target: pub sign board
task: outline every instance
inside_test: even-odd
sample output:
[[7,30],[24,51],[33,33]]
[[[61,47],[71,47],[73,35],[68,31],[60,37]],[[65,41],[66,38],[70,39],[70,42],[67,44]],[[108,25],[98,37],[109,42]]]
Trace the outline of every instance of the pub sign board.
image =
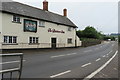
[[30,20],[26,19],[24,19],[24,31],[27,32],[37,32],[37,21]]

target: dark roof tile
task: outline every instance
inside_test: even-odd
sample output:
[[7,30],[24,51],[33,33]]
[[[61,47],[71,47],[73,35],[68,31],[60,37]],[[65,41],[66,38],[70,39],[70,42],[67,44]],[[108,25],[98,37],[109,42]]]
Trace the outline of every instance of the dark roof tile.
[[2,5],[2,11],[3,11],[7,12],[21,15],[35,18],[43,20],[48,21],[59,24],[66,25],[76,28],[76,25],[66,17],[61,15],[56,14],[49,11],[45,11],[41,9],[37,8],[24,4],[17,2],[3,2]]

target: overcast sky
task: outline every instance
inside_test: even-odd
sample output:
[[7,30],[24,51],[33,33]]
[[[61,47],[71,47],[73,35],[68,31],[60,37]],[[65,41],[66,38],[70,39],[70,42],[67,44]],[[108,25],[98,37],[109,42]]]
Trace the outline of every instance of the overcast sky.
[[[118,31],[118,1],[120,0],[47,0],[49,3],[49,11],[63,15],[63,9],[66,8],[67,8],[68,12],[68,18],[72,20],[78,27],[78,29],[83,30],[85,27],[91,25],[89,26],[94,26],[98,31],[102,31],[104,33],[117,33]],[[13,0],[16,1],[26,4],[36,7],[43,9],[42,8],[42,4],[43,0],[29,0],[29,3],[28,0]]]

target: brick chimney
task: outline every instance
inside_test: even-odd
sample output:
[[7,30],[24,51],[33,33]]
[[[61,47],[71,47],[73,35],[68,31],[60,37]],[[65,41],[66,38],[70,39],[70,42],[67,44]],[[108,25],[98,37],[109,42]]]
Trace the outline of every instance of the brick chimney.
[[48,1],[44,0],[43,3],[43,10],[49,11],[48,10]]
[[66,16],[67,18],[67,9],[65,9],[67,8],[63,9],[63,16]]

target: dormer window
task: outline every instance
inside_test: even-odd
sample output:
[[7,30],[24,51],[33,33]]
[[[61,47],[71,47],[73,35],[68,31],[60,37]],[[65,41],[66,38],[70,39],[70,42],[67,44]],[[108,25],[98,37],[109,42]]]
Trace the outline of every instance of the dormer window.
[[14,15],[13,16],[13,22],[17,23],[21,23],[20,20],[20,16]]
[[45,27],[45,21],[39,21],[39,27]]

